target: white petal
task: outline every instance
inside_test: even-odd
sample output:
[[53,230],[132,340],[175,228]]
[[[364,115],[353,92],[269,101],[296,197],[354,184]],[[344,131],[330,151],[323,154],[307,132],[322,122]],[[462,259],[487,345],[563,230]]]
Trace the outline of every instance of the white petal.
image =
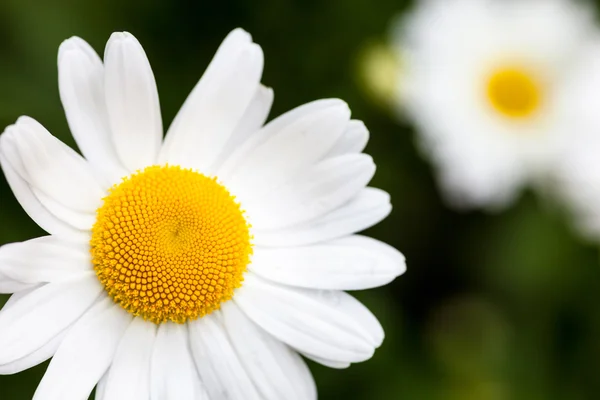
[[84,233],[63,221],[53,214],[42,204],[26,181],[18,174],[16,170],[5,156],[6,149],[2,146],[3,141],[0,135],[0,162],[6,178],[15,196],[19,203],[34,222],[47,232],[55,235],[59,235],[67,237],[81,237]]
[[0,374],[3,375],[14,374],[25,370],[40,364],[47,360],[53,356],[64,339],[69,329],[65,329],[65,330],[56,335],[40,348],[14,361],[0,365]]
[[326,359],[303,352],[302,355],[307,358],[315,362],[330,368],[339,369],[343,369],[347,368],[352,364],[348,362],[344,362],[334,361]]
[[202,381],[206,387],[209,396],[213,399],[247,400],[261,398],[231,344],[218,318],[220,312],[214,312],[209,315],[189,323],[190,344],[195,363]]
[[378,189],[369,187],[364,189],[354,199],[337,209],[321,217],[303,224],[283,229],[265,230],[253,228],[255,246],[264,246],[268,247],[279,246],[301,246],[329,240],[355,233],[373,226],[385,218],[391,211],[390,197],[388,193]]
[[366,146],[369,139],[369,133],[364,123],[358,120],[351,120],[348,124],[344,133],[336,143],[329,153],[327,154],[326,158],[334,157],[345,154],[361,153]]
[[265,331],[260,328],[245,315],[233,301],[222,304],[222,320],[231,343],[238,355],[239,359],[243,364],[263,398],[269,400],[304,400],[317,398],[316,386],[309,370],[305,363],[297,353]]
[[6,364],[30,354],[44,345],[79,318],[90,306],[100,293],[102,289],[94,273],[90,272],[84,278],[48,284],[43,286],[18,300],[10,307],[0,312],[0,364]]
[[59,347],[35,393],[33,400],[76,400],[87,399],[89,395],[109,366],[120,339],[131,320],[132,316],[107,296],[106,296],[90,309],[86,313],[73,327],[68,333]]
[[185,325],[168,322],[159,326],[151,361],[151,400],[200,400],[209,398],[201,382],[192,358],[188,340],[188,333]]
[[138,317],[133,319],[120,342],[116,352],[105,383],[104,398],[112,400],[150,400],[150,363],[157,330],[155,324]]
[[0,272],[13,279],[26,283],[32,283],[51,282],[74,278],[81,274],[92,270],[89,251],[89,246],[85,243],[71,241],[53,236],[46,236],[18,243],[12,243],[0,247]]
[[250,218],[252,224],[255,229],[272,230],[284,227],[296,225],[322,216],[341,206],[357,195],[368,184],[375,172],[375,165],[370,156],[363,154],[348,154],[324,160],[302,172],[297,178],[260,196],[245,195],[241,201]]
[[398,276],[405,272],[406,268],[404,256],[394,248],[382,242],[367,237],[355,235],[315,245],[284,248],[266,248],[256,247],[249,269],[253,272],[269,280],[288,285],[315,289],[358,290],[381,286],[390,282]]
[[259,85],[253,99],[238,124],[218,158],[206,172],[212,174],[216,172],[225,160],[227,160],[234,151],[241,146],[264,125],[270,111],[274,96],[273,89]]
[[5,274],[0,270],[0,293],[6,294],[10,293],[14,293],[24,291],[31,289],[37,285],[34,283],[27,283],[13,278]]
[[62,221],[66,221],[80,232],[88,233],[96,220],[96,215],[89,212],[80,212],[70,208],[60,203],[53,198],[47,195],[36,188],[32,186],[33,193],[45,208]]
[[168,131],[160,156],[159,161],[194,168],[202,171],[210,166],[217,159],[251,102],[259,86],[263,67],[263,56],[262,49],[251,41],[250,35],[241,29],[236,29],[229,34],[221,45],[204,74],[185,102]]
[[362,325],[346,308],[347,302],[346,296],[351,297],[343,292],[308,290],[282,286],[268,282],[249,272],[245,277],[244,285],[237,291],[234,300],[254,322],[277,338],[300,351],[343,362],[357,362],[364,361],[372,357],[375,348],[379,344],[370,328]]
[[95,214],[96,209],[100,206],[105,193],[86,161],[74,151],[54,137],[39,123],[28,117],[21,117],[14,125],[7,127],[2,137],[3,154],[16,171],[34,190],[42,193],[61,205],[81,214]]
[[305,118],[328,109],[344,107],[346,103],[337,99],[322,99],[305,104],[294,109],[282,115],[270,122],[257,132],[253,134],[225,160],[224,164],[219,168],[216,174],[221,179],[225,181],[229,180],[234,172],[250,157],[257,148],[279,133],[286,128],[296,124]]
[[105,63],[105,83],[106,103],[113,142],[119,157],[125,167],[131,172],[155,163],[162,139],[162,122],[157,88],[151,66],[141,45],[134,36],[126,32],[118,32],[112,34],[106,46],[104,59]]
[[58,63],[60,97],[64,108],[71,132],[83,154],[93,167],[97,171],[106,176],[108,187],[127,174],[118,157],[112,142],[105,102],[104,87],[104,69],[101,59],[88,43],[76,36],[63,42],[59,48]]
[[108,375],[109,371],[107,371],[101,378],[96,386],[95,393],[95,400],[102,400],[106,399],[105,395],[106,391],[105,392],[106,387],[106,383],[108,378]]
[[256,197],[267,193],[271,190],[286,183],[298,174],[309,168],[322,159],[331,149],[343,132],[350,117],[350,111],[345,103],[338,103],[337,105],[313,112],[287,126],[258,146],[241,162],[226,181],[227,187],[232,189],[235,194],[241,196],[240,200],[243,204],[245,195]]
[[38,288],[44,285],[45,284],[38,284],[30,288],[21,290],[12,294],[2,308],[2,310],[5,310],[14,305],[19,300],[25,296],[31,293]]

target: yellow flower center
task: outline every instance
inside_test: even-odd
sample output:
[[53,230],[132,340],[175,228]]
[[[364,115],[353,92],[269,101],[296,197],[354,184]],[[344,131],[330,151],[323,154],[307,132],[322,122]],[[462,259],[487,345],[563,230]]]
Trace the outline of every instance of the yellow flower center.
[[157,323],[168,321],[181,323],[201,317],[219,308],[221,303],[232,298],[234,289],[240,287],[252,250],[249,226],[239,205],[231,194],[213,178],[175,166],[151,166],[130,176],[111,188],[101,207],[97,212],[97,219],[92,229],[91,250],[93,264],[98,278],[112,299],[132,314]]
[[507,117],[520,119],[532,116],[539,109],[542,98],[542,89],[540,83],[531,72],[522,68],[516,68],[511,67],[497,69],[491,74],[487,83],[486,93],[490,104],[499,113]]

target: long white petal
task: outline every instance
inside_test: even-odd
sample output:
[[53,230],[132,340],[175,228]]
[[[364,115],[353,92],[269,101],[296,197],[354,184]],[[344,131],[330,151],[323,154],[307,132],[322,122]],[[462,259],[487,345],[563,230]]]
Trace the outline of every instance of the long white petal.
[[216,173],[225,160],[227,160],[234,151],[242,146],[250,138],[259,131],[266,121],[272,105],[274,96],[273,90],[260,84],[253,99],[227,142],[216,161],[208,168],[207,173],[212,174]]
[[271,230],[297,225],[321,217],[345,204],[363,190],[375,173],[375,165],[370,156],[363,154],[347,154],[322,161],[303,172],[297,177],[285,184],[275,188],[261,196],[254,196],[250,193],[243,196],[242,204],[251,219],[254,229]]
[[45,284],[37,284],[39,285],[34,285],[33,287],[16,292],[11,295],[2,308],[2,310],[6,310],[11,307],[17,303],[17,301],[33,292],[35,290],[39,288]]
[[250,34],[240,29],[236,29],[229,34],[221,45],[204,74],[185,102],[168,131],[159,159],[161,163],[167,162],[197,169],[202,171],[209,167],[217,158],[243,116],[258,89],[263,67],[263,56],[262,49],[251,41]]
[[45,236],[22,242],[8,244],[0,247],[0,272],[13,279],[26,283],[34,283],[53,282],[72,278],[92,270],[89,249],[86,243],[61,239],[56,236]]
[[[14,374],[30,368],[43,362],[50,358],[55,352],[68,330],[66,329],[53,338],[40,348],[15,361],[0,365],[0,374],[3,375]],[[16,304],[17,301],[29,294],[41,286],[42,285],[35,285],[34,287],[20,291],[11,295],[7,302],[3,306],[2,310],[6,310]]]
[[126,32],[118,32],[112,34],[106,46],[104,59],[105,63],[105,82],[106,104],[111,129],[112,139],[120,159],[130,172],[155,163],[162,140],[162,122],[157,87],[151,67],[146,55],[141,45],[134,36]]
[[267,139],[263,144],[257,146],[237,167],[225,181],[228,188],[232,189],[235,194],[241,196],[240,200],[243,204],[244,196],[256,197],[286,183],[297,174],[312,166],[323,158],[331,149],[343,132],[350,117],[349,107],[342,101],[334,105],[321,109],[295,121]]
[[107,371],[102,377],[97,384],[95,390],[95,400],[102,400],[106,399],[105,394],[106,384],[108,377],[108,375],[109,371]]
[[188,324],[190,337],[190,345],[197,369],[210,397],[214,399],[248,400],[261,398],[226,335],[219,319],[220,313],[215,312]]
[[[41,125],[29,117],[21,117],[15,125],[7,127],[1,138],[2,153],[11,166],[19,176],[29,184],[34,194],[41,193],[46,197],[36,196],[43,205],[52,212],[51,208],[54,204],[44,204],[44,199],[49,198],[62,207],[71,210],[70,215],[79,216],[84,219],[95,214],[96,209],[100,206],[105,193],[101,185],[94,175],[88,163],[74,151],[54,137]],[[77,227],[79,222],[66,220],[71,225]]]
[[37,389],[34,396],[33,400],[76,400],[87,399],[89,395],[109,366],[113,358],[114,353],[121,338],[132,318],[131,314],[125,311],[110,298],[106,296],[90,309],[86,313],[73,327],[68,333],[59,347]]
[[104,393],[104,398],[112,400],[150,400],[150,363],[157,330],[155,324],[138,317],[131,322],[119,344],[105,382]]
[[249,375],[263,398],[269,400],[287,399],[292,400],[308,400],[317,398],[316,385],[306,364],[298,354],[285,344],[260,328],[246,316],[234,302],[227,302],[222,305],[222,320],[231,343]]
[[104,69],[101,59],[88,43],[77,37],[73,37],[61,43],[58,56],[59,86],[60,96],[71,132],[83,154],[93,167],[97,171],[106,177],[106,187],[110,187],[114,183],[119,182],[120,178],[127,175],[126,171],[119,159],[112,142],[105,102],[104,85]]
[[200,400],[209,398],[203,386],[193,361],[189,345],[187,328],[183,325],[167,322],[159,326],[151,361],[151,387],[151,400]]
[[348,125],[345,131],[328,154],[327,154],[326,158],[334,157],[345,154],[354,154],[362,152],[366,146],[369,139],[369,133],[364,123],[358,120],[351,120]]
[[316,356],[313,355],[308,353],[302,352],[301,354],[305,357],[315,362],[327,367],[337,369],[343,369],[348,368],[351,364],[352,363],[346,362],[335,361]]
[[65,330],[56,335],[40,348],[14,361],[0,365],[0,374],[5,375],[18,373],[42,363],[53,356],[64,339],[69,329],[65,329]]
[[22,178],[14,167],[5,156],[6,149],[2,145],[3,141],[0,135],[0,162],[5,176],[15,196],[19,203],[32,220],[48,233],[69,237],[82,237],[84,233],[71,225],[63,221],[49,211],[41,202],[34,193],[30,185]]
[[0,270],[0,293],[6,294],[11,293],[16,293],[29,290],[35,287],[36,285],[35,283],[31,283],[23,282],[19,280],[13,278],[5,274]]
[[345,362],[360,362],[371,358],[375,349],[380,343],[380,326],[364,325],[362,316],[352,315],[347,305],[355,299],[343,292],[308,290],[282,286],[268,282],[248,272],[245,277],[244,285],[236,293],[234,300],[253,321],[277,338],[300,351],[320,356],[328,359]]
[[272,137],[287,127],[295,124],[299,121],[315,113],[334,107],[343,107],[345,103],[337,99],[323,99],[307,103],[281,115],[250,136],[241,146],[237,147],[233,153],[227,157],[222,166],[216,171],[216,175],[222,180],[227,181],[238,168],[256,149]]
[[274,229],[270,230],[253,228],[255,246],[277,247],[286,246],[302,246],[334,239],[361,231],[375,225],[386,217],[391,211],[390,197],[388,193],[378,189],[369,187],[362,190],[354,199],[335,210],[323,216],[302,224],[283,229]]
[[102,289],[94,273],[90,272],[83,278],[44,285],[18,300],[8,308],[0,311],[0,364],[6,364],[24,357],[40,348],[61,332],[72,324],[85,312],[99,295]]
[[404,256],[394,248],[380,241],[367,237],[355,235],[315,245],[284,248],[266,248],[256,247],[249,269],[255,273],[269,280],[288,285],[315,289],[358,290],[381,286],[390,282],[398,276],[405,272],[406,268]]

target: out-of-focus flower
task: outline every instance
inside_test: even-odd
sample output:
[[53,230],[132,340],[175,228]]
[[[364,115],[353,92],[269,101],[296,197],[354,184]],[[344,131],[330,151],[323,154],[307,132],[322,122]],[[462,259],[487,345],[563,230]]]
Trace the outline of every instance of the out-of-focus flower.
[[371,157],[362,152],[369,136],[363,123],[351,120],[349,107],[340,100],[320,100],[297,108],[266,124],[274,93],[261,85],[263,51],[244,30],[236,29],[225,40],[163,138],[158,94],[152,70],[141,44],[129,33],[115,33],[106,46],[104,64],[88,44],[77,37],[65,41],[59,51],[59,88],[69,125],[85,159],[55,138],[36,121],[23,116],[0,137],[0,161],[8,182],[25,211],[51,235],[0,248],[0,293],[15,293],[0,313],[0,374],[16,373],[53,357],[34,399],[86,399],[97,383],[96,399],[315,399],[316,389],[311,374],[299,354],[336,369],[369,359],[385,335],[374,314],[343,290],[367,289],[388,283],[406,270],[403,255],[383,242],[353,234],[377,223],[392,210],[387,192],[366,187],[376,169]]
[[394,51],[392,47],[384,43],[378,42],[368,42],[362,49],[358,58],[358,75],[360,83],[373,100],[386,108],[391,108],[394,103],[398,92],[402,90],[400,81],[402,66],[399,53]]
[[600,40],[592,49],[585,61],[581,66],[581,70],[577,75],[572,87],[570,106],[578,116],[571,121],[571,131],[573,138],[565,146],[564,155],[556,163],[556,177],[552,187],[567,208],[574,215],[576,225],[582,234],[596,241],[600,238]]
[[427,0],[418,3],[418,7],[395,27],[394,38],[397,48],[403,55],[403,88],[398,97],[402,107],[407,110],[419,129],[421,145],[437,166],[440,183],[450,202],[457,206],[496,209],[504,206],[514,199],[524,185],[543,183],[573,132],[571,124],[575,116],[568,105],[571,82],[594,37],[593,12],[588,8],[566,0]]

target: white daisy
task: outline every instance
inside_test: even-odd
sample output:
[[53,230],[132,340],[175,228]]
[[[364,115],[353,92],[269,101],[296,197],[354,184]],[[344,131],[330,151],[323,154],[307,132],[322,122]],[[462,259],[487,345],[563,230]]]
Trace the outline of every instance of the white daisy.
[[418,126],[423,149],[437,164],[440,183],[450,202],[458,206],[471,207],[498,208],[512,201],[523,186],[544,182],[564,143],[572,133],[570,127],[572,115],[568,109],[570,81],[594,35],[593,13],[587,8],[566,0],[425,0],[399,25],[394,35],[395,44],[404,59],[401,82],[400,102]]
[[572,119],[572,139],[565,144],[564,156],[557,160],[554,184],[553,188],[570,212],[574,215],[576,224],[582,234],[596,241],[600,238],[600,94],[600,41],[598,41],[589,53],[573,84],[571,95],[571,108],[577,112],[577,118]]
[[51,235],[0,247],[0,290],[14,294],[0,313],[0,374],[16,373],[53,357],[33,398],[65,400],[86,398],[98,382],[96,399],[316,399],[315,383],[299,354],[335,369],[369,359],[383,340],[384,332],[375,317],[359,302],[341,290],[368,289],[388,283],[405,270],[404,257],[391,246],[355,233],[379,222],[391,211],[388,194],[366,186],[376,170],[371,157],[362,153],[369,135],[362,122],[351,120],[348,106],[340,100],[320,100],[300,107],[264,125],[274,93],[260,84],[263,64],[262,50],[239,28],[228,36],[168,130],[164,142],[157,90],[151,67],[139,42],[128,33],[114,33],[107,44],[103,63],[89,45],[77,37],[62,43],[58,56],[60,94],[69,125],[85,159],[52,136],[38,122],[24,116],[0,136],[0,160],[9,184],[28,215]]

